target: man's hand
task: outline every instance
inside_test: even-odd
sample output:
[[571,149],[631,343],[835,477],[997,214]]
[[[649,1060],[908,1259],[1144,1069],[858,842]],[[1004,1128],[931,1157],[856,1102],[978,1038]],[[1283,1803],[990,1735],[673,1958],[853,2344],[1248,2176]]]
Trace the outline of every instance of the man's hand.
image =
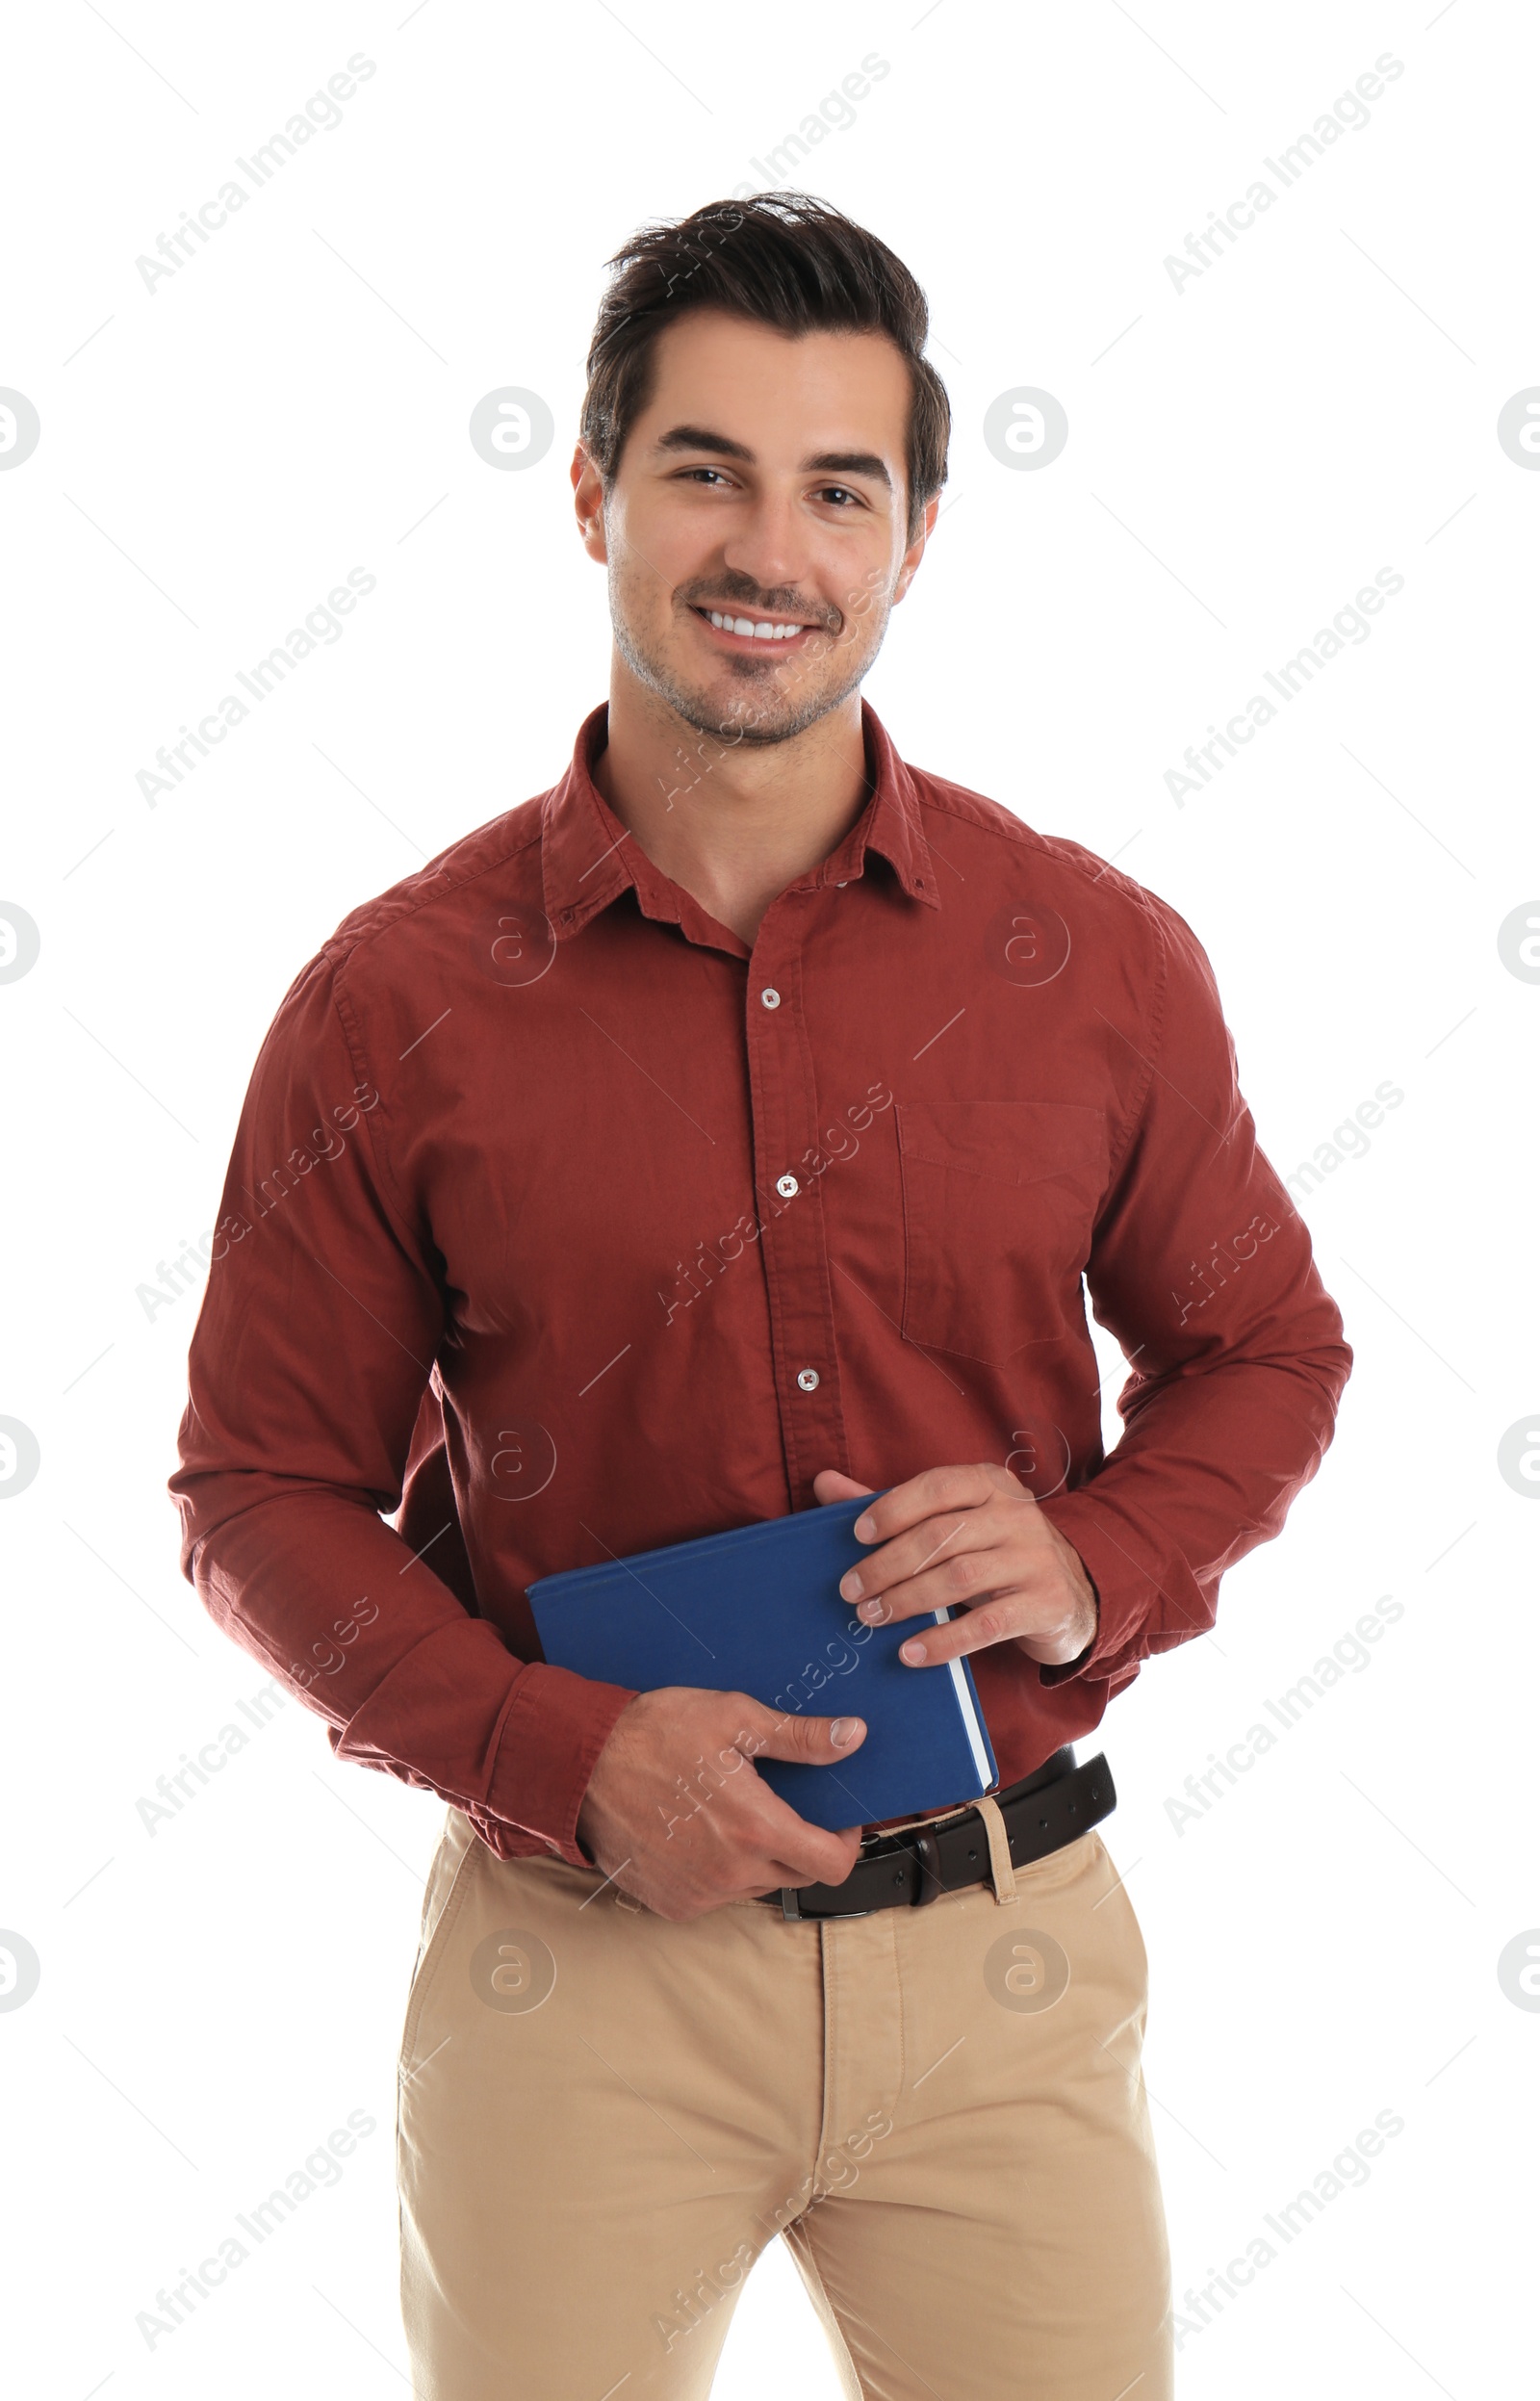
[[[931,1469],[889,1490],[855,1522],[857,1537],[882,1545],[844,1576],[838,1588],[863,1620],[875,1623],[929,1614],[942,1605],[966,1613],[942,1626],[932,1623],[900,1646],[899,1658],[908,1665],[931,1666],[998,1642],[1012,1642],[1041,1665],[1064,1665],[1080,1655],[1098,1630],[1097,1595],[1078,1554],[1040,1511],[1035,1499],[1003,1465],[984,1464]],[[824,1470],[813,1481],[820,1504],[854,1498],[872,1490],[836,1471]]]
[[579,1843],[612,1881],[664,1919],[684,1923],[721,1905],[786,1886],[844,1882],[859,1852],[860,1826],[834,1833],[808,1823],[771,1791],[751,1764],[757,1755],[813,1764],[834,1763],[855,1753],[867,1730],[860,1718],[783,1716],[745,1694],[679,1687],[637,1694],[621,1713],[593,1770],[576,1823]]

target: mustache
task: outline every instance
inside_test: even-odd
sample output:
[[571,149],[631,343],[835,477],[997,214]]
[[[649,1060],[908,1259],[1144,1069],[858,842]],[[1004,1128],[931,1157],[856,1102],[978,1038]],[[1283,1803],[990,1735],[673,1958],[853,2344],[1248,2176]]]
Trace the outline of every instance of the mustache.
[[784,589],[767,599],[762,589],[753,586],[749,580],[728,574],[695,587],[682,587],[680,596],[688,607],[733,608],[764,618],[811,623],[826,632],[834,633],[842,621],[839,611],[822,606]]

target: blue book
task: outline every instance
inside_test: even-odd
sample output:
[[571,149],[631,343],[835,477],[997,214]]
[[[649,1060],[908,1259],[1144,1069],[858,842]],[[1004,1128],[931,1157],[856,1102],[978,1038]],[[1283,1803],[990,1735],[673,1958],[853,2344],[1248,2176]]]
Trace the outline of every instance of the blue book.
[[866,1722],[866,1739],[848,1760],[818,1766],[754,1757],[757,1772],[806,1821],[833,1830],[963,1804],[995,1787],[998,1772],[966,1658],[941,1665],[907,1666],[896,1657],[900,1643],[926,1625],[948,1620],[949,1610],[868,1628],[837,1591],[840,1576],[871,1551],[851,1531],[872,1494],[535,1580],[527,1591],[547,1664],[642,1691],[673,1685],[743,1691],[779,1712],[825,1717],[858,1715]]

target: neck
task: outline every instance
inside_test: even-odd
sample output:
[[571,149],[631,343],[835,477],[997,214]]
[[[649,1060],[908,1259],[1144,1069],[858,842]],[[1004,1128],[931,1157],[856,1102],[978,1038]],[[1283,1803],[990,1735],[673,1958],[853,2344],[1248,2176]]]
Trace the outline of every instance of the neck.
[[609,806],[658,870],[684,889],[713,917],[752,945],[767,908],[783,890],[829,856],[853,826],[869,798],[859,690],[804,732],[782,742],[728,746],[715,736],[699,734],[637,680],[617,656],[612,668],[606,745],[594,763],[593,780]]

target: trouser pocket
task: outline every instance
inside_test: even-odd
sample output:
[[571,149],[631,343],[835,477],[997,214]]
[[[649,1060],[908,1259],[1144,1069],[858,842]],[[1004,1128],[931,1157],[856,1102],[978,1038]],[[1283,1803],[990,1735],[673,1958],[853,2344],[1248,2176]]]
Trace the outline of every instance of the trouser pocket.
[[483,1847],[468,1819],[451,1807],[424,1886],[419,1947],[410,1983],[400,2051],[400,2065],[403,2072],[411,2066],[423,2010],[475,1872],[478,1853]]

